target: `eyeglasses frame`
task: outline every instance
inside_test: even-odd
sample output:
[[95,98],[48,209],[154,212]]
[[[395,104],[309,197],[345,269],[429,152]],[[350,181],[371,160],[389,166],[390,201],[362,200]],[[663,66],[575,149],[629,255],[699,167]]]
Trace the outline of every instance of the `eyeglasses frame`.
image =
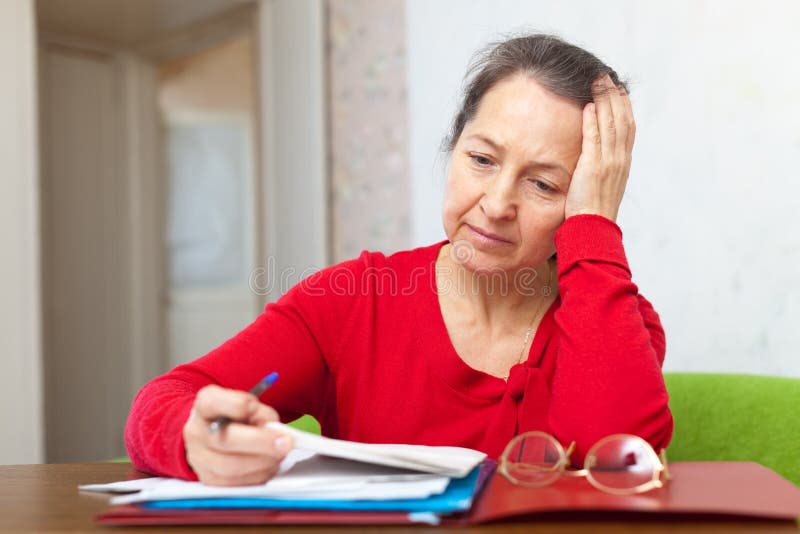
[[[597,489],[606,493],[617,495],[629,495],[638,494],[664,487],[666,482],[671,479],[666,456],[666,449],[662,449],[658,455],[650,444],[638,435],[620,433],[607,436],[592,445],[586,455],[583,469],[567,469],[569,459],[577,444],[573,441],[566,450],[556,438],[551,435],[541,431],[529,431],[514,437],[508,444],[501,455],[498,462],[498,472],[512,483],[523,486],[537,488],[545,487],[553,483],[562,476],[573,477],[585,477],[589,483]],[[643,444],[643,448],[650,457],[654,466],[651,480],[638,485],[632,488],[614,488],[606,486],[596,480],[591,473],[591,468],[596,459],[596,451],[611,440],[632,439]],[[554,446],[559,455],[559,459],[553,466],[546,468],[541,468],[541,471],[559,472],[558,475],[541,483],[526,482],[518,479],[511,475],[507,467],[510,462],[508,457],[515,443],[529,436],[540,436],[550,441]]]

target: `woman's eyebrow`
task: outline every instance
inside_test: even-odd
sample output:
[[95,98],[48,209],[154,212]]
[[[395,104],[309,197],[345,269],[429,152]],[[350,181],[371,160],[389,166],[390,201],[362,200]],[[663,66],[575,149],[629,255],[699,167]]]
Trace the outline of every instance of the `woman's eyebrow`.
[[473,134],[469,136],[468,135],[467,139],[475,139],[483,142],[489,145],[493,148],[499,151],[505,151],[505,147],[501,143],[493,141],[492,139],[482,134]]
[[[570,176],[570,172],[561,164],[554,162],[550,162],[534,161],[532,160],[527,162],[527,166],[543,168],[561,172],[567,176]],[[502,153],[505,153],[505,146],[501,143],[495,141],[483,134],[473,134],[467,137],[467,140],[474,139],[486,143],[494,149]]]

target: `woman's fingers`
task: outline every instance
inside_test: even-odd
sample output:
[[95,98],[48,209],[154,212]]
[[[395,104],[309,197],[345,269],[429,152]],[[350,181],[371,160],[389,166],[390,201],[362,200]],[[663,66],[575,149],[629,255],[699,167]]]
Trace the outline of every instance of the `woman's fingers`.
[[271,421],[279,421],[279,415],[274,409],[261,403],[252,394],[241,391],[227,389],[212,385],[199,390],[194,405],[196,415],[208,423],[221,416],[225,416],[233,420],[255,425],[262,426]]
[[586,158],[590,161],[599,161],[601,154],[601,136],[598,127],[598,123],[596,111],[596,104],[592,103],[588,103],[584,108],[583,113],[583,119],[582,134],[583,134],[581,159]]
[[[273,408],[260,403],[247,393],[248,398],[242,399],[237,391],[208,387],[198,393],[194,407],[184,429],[184,438],[187,443],[196,444],[222,452],[241,454],[257,454],[264,455],[277,459],[282,459],[292,446],[291,438],[264,426],[268,421],[278,421],[278,415]],[[209,421],[221,415],[231,417],[235,421],[228,424],[219,432],[208,432]],[[255,402],[255,408],[250,407],[250,401]],[[243,422],[235,422],[236,418]]]
[[280,420],[279,413],[271,407],[259,402],[255,412],[251,413],[246,422],[251,425],[264,426],[266,423]]
[[623,156],[627,146],[627,138],[629,131],[629,119],[622,96],[620,94],[620,89],[613,82],[608,74],[605,75],[605,83],[614,124],[614,156]]
[[254,426],[236,423],[231,423],[221,432],[207,435],[207,446],[211,449],[221,453],[264,455],[280,461],[292,447],[291,437],[262,426]]
[[617,137],[614,113],[612,106],[609,88],[605,76],[597,79],[593,84],[594,100],[596,111],[598,127],[600,133],[601,149],[601,153],[605,157],[614,153]]
[[212,485],[223,486],[234,486],[262,484],[276,474],[279,467],[279,463],[270,458],[256,455],[240,455],[223,453],[209,449],[205,449],[197,452],[194,456],[189,458],[190,463],[197,474],[201,482]]
[[604,156],[615,156],[621,158],[626,158],[632,150],[635,133],[635,124],[630,100],[624,88],[615,86],[609,75],[606,74],[596,80],[593,86],[597,108],[598,125],[601,137],[601,148]]
[[209,422],[221,416],[225,416],[235,420],[248,420],[250,416],[256,413],[260,404],[254,396],[246,392],[228,389],[214,385],[210,385],[201,389],[198,393],[194,404],[194,408],[198,416]]
[[565,213],[567,217],[583,213],[593,213],[602,215],[615,221],[625,188],[630,168],[630,157],[635,129],[632,110],[628,96],[621,88],[616,87],[608,75],[604,75],[596,79],[592,87],[594,94],[594,102],[586,105],[583,110],[582,151],[572,177],[565,205]]
[[[183,435],[187,461],[203,483],[226,486],[237,485],[260,484],[275,475],[281,462],[293,445],[291,438],[264,426],[268,421],[278,421],[278,415],[273,408],[262,404],[252,394],[211,385],[201,389],[196,396],[193,408],[183,429]],[[209,423],[222,415],[232,419],[220,432],[209,432]]]
[[626,138],[626,144],[625,148],[627,154],[631,154],[635,139],[636,127],[631,100],[624,88],[620,88],[620,92],[625,109],[627,120],[628,134]]

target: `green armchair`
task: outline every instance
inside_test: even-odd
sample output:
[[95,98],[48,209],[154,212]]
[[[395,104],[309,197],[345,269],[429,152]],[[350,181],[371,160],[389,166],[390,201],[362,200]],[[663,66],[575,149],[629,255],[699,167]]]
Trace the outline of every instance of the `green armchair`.
[[670,405],[675,422],[675,430],[668,452],[668,461],[755,461],[774,470],[795,484],[800,485],[800,379],[729,374],[677,373],[665,373],[665,380],[670,396]]

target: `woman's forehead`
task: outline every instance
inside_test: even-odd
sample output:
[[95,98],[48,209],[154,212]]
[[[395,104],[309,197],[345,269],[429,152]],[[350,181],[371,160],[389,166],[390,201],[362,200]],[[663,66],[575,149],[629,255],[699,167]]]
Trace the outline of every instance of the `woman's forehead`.
[[474,118],[478,120],[504,123],[510,125],[518,123],[530,127],[549,127],[558,124],[580,128],[582,117],[582,107],[573,101],[550,92],[530,76],[518,75],[500,82],[490,89],[483,97]]
[[475,115],[462,132],[462,138],[477,142],[484,142],[499,150],[522,150],[536,153],[544,150],[568,157],[580,148],[582,137],[582,109],[577,103],[551,93],[530,77],[519,75],[499,83],[485,94]]

